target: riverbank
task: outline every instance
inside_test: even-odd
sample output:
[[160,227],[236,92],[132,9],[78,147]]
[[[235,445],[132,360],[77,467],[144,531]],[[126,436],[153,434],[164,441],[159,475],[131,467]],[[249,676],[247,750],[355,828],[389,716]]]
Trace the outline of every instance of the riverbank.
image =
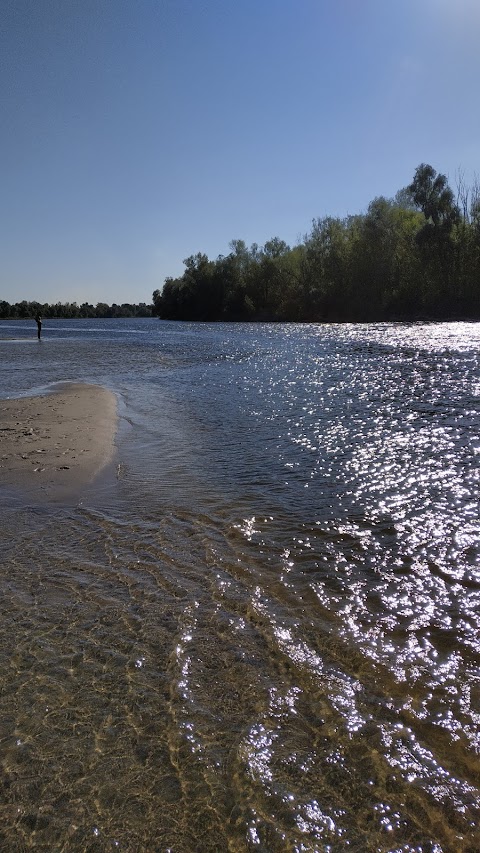
[[61,384],[51,393],[38,396],[0,400],[0,482],[5,486],[14,486],[54,500],[74,497],[112,460],[117,422],[117,406],[115,394],[100,386],[80,383]]

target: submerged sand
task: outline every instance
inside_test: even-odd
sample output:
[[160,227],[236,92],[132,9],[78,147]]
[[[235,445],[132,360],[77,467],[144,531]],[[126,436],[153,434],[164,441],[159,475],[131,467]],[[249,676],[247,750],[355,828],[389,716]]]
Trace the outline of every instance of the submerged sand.
[[65,385],[49,394],[0,401],[0,485],[15,486],[56,499],[76,495],[112,460],[117,422],[117,400],[112,392],[100,386],[79,383]]

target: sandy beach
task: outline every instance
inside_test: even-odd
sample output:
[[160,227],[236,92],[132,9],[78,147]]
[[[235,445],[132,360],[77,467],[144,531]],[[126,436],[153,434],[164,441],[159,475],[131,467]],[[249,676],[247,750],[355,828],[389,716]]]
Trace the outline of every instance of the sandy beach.
[[117,422],[116,396],[110,391],[98,385],[62,383],[53,393],[37,396],[4,400],[0,400],[0,485],[16,487],[54,500],[77,496],[82,488],[87,484],[112,460]]

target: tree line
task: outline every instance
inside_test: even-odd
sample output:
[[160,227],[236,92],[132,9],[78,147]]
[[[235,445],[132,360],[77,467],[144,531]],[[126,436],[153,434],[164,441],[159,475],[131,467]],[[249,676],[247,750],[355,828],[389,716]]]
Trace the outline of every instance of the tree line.
[[367,321],[405,319],[480,319],[480,186],[476,178],[473,187],[468,187],[461,171],[457,175],[456,195],[445,177],[427,164],[420,164],[416,170],[411,184],[398,192],[394,198],[376,197],[364,213],[343,218],[327,217],[313,220],[311,231],[293,248],[276,236],[260,247],[255,243],[248,248],[243,240],[232,240],[229,255],[212,260],[200,252],[185,259],[185,272],[178,278],[167,277],[162,290],[153,292],[153,311],[163,319],[189,320]]
[[65,319],[88,318],[150,317],[152,317],[152,306],[145,303],[133,304],[125,303],[118,305],[114,303],[110,305],[100,302],[95,305],[84,303],[79,306],[76,302],[58,303],[54,304],[42,303],[35,301],[23,301],[13,304],[0,300],[0,319],[24,319],[33,318],[38,314],[45,318],[60,318]]

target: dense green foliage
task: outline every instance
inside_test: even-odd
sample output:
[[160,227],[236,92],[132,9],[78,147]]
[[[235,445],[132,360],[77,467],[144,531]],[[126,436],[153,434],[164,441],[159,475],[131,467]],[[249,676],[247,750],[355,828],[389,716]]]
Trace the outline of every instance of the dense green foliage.
[[185,271],[178,279],[166,278],[162,291],[156,290],[153,295],[154,311],[163,319],[214,320],[360,321],[423,318],[480,318],[480,188],[466,189],[462,174],[457,177],[457,199],[443,176],[430,166],[423,164],[417,168],[412,183],[390,200],[380,196],[371,202],[366,213],[341,219],[330,217],[314,220],[309,234],[292,249],[277,237],[260,246],[253,244],[249,249],[242,240],[232,240],[230,254],[212,261],[201,252],[184,260]]
[[43,318],[60,318],[64,319],[79,318],[108,318],[131,317],[152,317],[152,306],[142,303],[137,305],[125,303],[121,305],[114,304],[110,306],[105,303],[97,303],[96,306],[86,303],[79,306],[75,303],[42,304],[35,301],[29,302],[24,300],[18,303],[13,304],[0,300],[0,319],[19,319],[34,318],[38,312]]

